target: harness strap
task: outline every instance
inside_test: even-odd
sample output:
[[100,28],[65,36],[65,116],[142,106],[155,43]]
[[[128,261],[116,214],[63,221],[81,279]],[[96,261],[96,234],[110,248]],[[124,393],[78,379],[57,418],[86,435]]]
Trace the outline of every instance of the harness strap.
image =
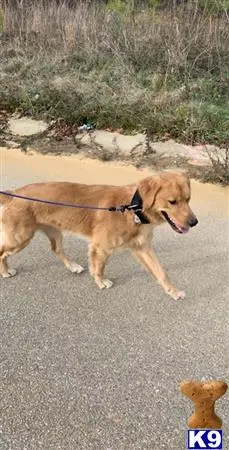
[[143,208],[143,201],[138,190],[139,189],[137,189],[132,199],[129,209],[133,210],[135,215],[135,219],[136,223],[147,224],[151,223],[150,222],[146,216],[144,214],[142,210]]

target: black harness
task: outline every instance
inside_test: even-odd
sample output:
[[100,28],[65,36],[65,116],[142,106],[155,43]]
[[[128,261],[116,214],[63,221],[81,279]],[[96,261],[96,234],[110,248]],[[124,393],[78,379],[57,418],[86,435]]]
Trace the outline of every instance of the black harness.
[[[144,214],[142,210],[143,208],[143,201],[138,190],[139,189],[137,189],[129,205],[122,205],[119,207],[119,211],[123,212],[124,214],[125,210],[132,211],[133,211],[135,216],[135,223],[140,224],[150,224],[150,222],[146,216]],[[110,207],[109,210],[112,211],[117,211],[117,207]]]
[[143,205],[143,201],[138,190],[136,190],[131,202],[130,207],[129,209],[133,211],[135,215],[135,222],[138,223],[145,224],[149,224],[150,222],[147,218],[142,211]]

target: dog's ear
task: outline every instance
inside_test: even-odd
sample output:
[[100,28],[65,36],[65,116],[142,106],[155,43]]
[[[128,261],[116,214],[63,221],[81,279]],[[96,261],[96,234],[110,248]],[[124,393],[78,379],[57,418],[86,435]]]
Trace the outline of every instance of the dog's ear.
[[180,178],[181,182],[182,182],[187,184],[190,189],[190,178],[187,170],[185,170],[181,172],[172,172],[178,177],[178,181]]
[[140,194],[143,201],[143,208],[144,210],[148,209],[152,207],[155,201],[157,193],[158,193],[161,188],[161,181],[159,176],[154,176],[156,177],[149,177],[144,179],[139,182],[138,189]]

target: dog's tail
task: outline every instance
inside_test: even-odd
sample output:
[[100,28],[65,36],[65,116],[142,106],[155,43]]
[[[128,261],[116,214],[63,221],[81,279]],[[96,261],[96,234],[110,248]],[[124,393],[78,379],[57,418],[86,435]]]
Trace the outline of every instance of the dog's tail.
[[6,193],[0,193],[0,204],[4,204],[3,205],[10,203],[12,201],[13,197],[12,197],[6,194],[9,194],[7,193],[11,194],[14,192],[7,190],[9,191],[3,191]]

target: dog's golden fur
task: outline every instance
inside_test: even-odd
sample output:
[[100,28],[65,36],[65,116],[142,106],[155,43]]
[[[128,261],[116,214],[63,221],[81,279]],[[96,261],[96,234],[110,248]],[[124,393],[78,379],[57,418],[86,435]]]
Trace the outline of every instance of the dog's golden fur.
[[123,204],[129,204],[137,188],[142,198],[144,215],[148,218],[151,224],[139,224],[135,223],[133,211],[125,211],[124,213],[85,209],[79,209],[48,205],[0,195],[2,214],[2,220],[0,234],[0,274],[4,277],[9,277],[16,274],[15,269],[8,269],[7,257],[18,252],[27,246],[37,230],[43,231],[50,240],[51,248],[70,271],[79,273],[84,269],[77,264],[68,260],[62,246],[62,231],[67,231],[85,236],[90,240],[89,262],[90,272],[100,288],[109,287],[113,284],[103,277],[105,265],[112,252],[119,248],[129,248],[137,258],[162,286],[167,293],[175,299],[183,297],[185,294],[172,285],[157,258],[151,244],[153,227],[166,221],[163,214],[167,213],[179,229],[187,231],[194,219],[194,225],[198,222],[189,206],[190,194],[190,183],[186,175],[173,173],[162,173],[155,176],[143,179],[139,183],[125,186],[91,185],[63,182],[51,182],[31,184],[15,190],[14,193],[25,196],[49,200],[102,207],[119,206]]

